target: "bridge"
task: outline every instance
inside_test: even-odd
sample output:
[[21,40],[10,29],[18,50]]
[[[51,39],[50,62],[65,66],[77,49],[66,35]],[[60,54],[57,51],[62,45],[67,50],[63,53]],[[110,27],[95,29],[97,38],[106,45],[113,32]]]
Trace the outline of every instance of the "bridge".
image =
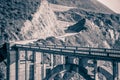
[[[63,80],[61,79],[65,78],[64,73],[67,72],[71,73],[72,72],[80,74],[81,76],[87,80],[98,80],[97,77],[98,73],[100,73],[104,75],[106,79],[107,80],[119,80],[119,65],[118,65],[120,61],[120,50],[116,49],[98,48],[87,47],[71,46],[52,45],[28,45],[16,44],[10,47],[8,43],[7,46],[7,80],[54,80],[54,78],[60,74],[60,80]],[[103,68],[99,66],[98,65],[98,60],[107,61],[111,62],[112,66],[112,71],[107,71]],[[94,74],[89,73],[87,69],[84,66],[85,60],[86,58],[90,60],[92,60],[93,63],[88,63],[94,68],[93,73]],[[68,78],[64,80],[68,80],[72,77],[67,77]],[[73,76],[72,74],[71,76]],[[47,56],[49,57],[46,57]]]

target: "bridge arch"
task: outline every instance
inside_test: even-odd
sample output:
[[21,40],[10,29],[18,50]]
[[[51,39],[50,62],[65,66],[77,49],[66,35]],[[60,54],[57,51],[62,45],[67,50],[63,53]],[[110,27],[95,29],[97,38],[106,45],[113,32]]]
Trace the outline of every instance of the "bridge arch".
[[109,72],[103,68],[102,67],[98,67],[98,72],[105,76],[106,80],[113,80],[113,75]]
[[84,67],[76,65],[77,64],[62,64],[60,65],[59,65],[52,69],[49,75],[48,74],[44,80],[51,80],[59,73],[63,71],[73,71],[78,73],[82,76],[87,80],[95,80],[93,79],[88,75],[87,76],[87,71]]

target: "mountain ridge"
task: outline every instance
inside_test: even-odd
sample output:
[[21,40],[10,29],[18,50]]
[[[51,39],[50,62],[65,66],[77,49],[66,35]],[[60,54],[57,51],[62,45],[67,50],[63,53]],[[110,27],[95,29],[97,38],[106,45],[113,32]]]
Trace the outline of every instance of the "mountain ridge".
[[49,0],[47,1],[53,4],[57,4],[67,6],[80,8],[93,11],[95,12],[108,13],[116,13],[110,9],[106,6],[99,2],[95,0],[61,0],[63,1],[59,0]]

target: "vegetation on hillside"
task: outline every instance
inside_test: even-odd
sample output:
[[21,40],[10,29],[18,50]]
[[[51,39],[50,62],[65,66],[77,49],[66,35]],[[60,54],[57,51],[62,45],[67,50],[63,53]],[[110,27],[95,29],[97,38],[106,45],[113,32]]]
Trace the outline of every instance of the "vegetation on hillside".
[[24,24],[25,20],[31,20],[32,18],[32,14],[34,14],[38,8],[40,4],[40,0],[33,0],[35,1],[31,0],[1,0],[0,3],[0,30],[1,28],[3,32],[4,29],[6,29],[5,34],[6,32],[11,40],[16,39],[17,39],[17,36],[22,39],[21,34],[19,33],[23,24]]

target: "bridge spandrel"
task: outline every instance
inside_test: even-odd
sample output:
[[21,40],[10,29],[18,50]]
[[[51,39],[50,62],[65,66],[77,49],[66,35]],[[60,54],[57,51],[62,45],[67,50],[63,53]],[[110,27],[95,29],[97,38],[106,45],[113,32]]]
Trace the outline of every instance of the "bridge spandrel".
[[[88,58],[92,59],[103,60],[114,61],[119,62],[120,60],[119,50],[115,51],[115,50],[104,49],[94,48],[84,48],[76,47],[78,48],[69,46],[67,47],[68,46],[63,47],[65,46],[60,47],[62,46],[54,46],[50,47],[46,46],[39,47],[39,46],[18,45],[15,49],[19,49],[18,53],[20,54],[19,56],[20,60],[15,62],[20,62],[18,63],[17,63],[17,67],[19,68],[18,72],[19,72],[17,77],[19,77],[19,80],[26,80],[24,79],[28,80],[30,77],[31,79],[35,78],[35,80],[41,80],[46,77],[47,70],[50,69],[50,70],[56,66],[60,64],[65,64],[64,57],[65,59],[65,56],[71,57],[75,57],[79,58],[77,57]],[[74,62],[74,58],[69,60],[70,62],[75,64]],[[11,76],[12,74],[12,73],[16,75],[15,71],[10,74]],[[20,77],[22,73],[23,77]],[[48,57],[44,57],[47,55],[48,55]],[[56,55],[56,58],[53,56]],[[27,57],[26,55],[25,53],[27,53]],[[46,60],[47,58],[48,60],[48,61]],[[23,67],[24,69],[24,70],[22,69]],[[16,65],[15,63],[14,66]],[[15,79],[11,79],[14,80],[15,80]],[[49,62],[50,60],[50,64]],[[17,69],[16,67],[15,69]],[[25,69],[25,73],[24,71]],[[10,77],[12,78],[12,76]],[[11,69],[12,71],[12,68]]]

